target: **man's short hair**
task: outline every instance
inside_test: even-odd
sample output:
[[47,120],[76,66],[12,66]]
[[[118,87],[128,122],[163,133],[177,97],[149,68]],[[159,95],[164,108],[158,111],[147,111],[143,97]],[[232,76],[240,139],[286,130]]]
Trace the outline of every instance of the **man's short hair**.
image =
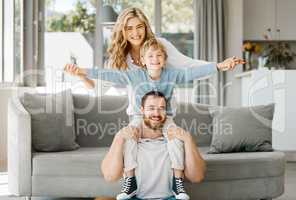
[[151,91],[147,93],[142,97],[141,104],[141,106],[144,107],[146,101],[149,96],[152,96],[162,98],[165,100],[166,106],[167,104],[167,100],[164,94],[158,91]]

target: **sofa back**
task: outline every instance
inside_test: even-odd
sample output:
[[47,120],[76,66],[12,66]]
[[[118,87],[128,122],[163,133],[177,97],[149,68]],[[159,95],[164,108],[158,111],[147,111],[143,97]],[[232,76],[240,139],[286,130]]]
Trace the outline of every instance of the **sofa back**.
[[[83,95],[73,94],[73,98],[75,113],[75,127],[77,138],[77,142],[80,146],[85,147],[110,146],[114,136],[119,130],[127,125],[129,121],[129,119],[126,113],[126,109],[128,105],[128,101],[127,96],[106,96],[98,97]],[[177,114],[174,120],[178,126],[180,126],[190,132],[196,140],[199,146],[209,146],[211,141],[212,131],[212,119],[208,111],[209,105],[179,103],[177,106]]]
[[98,96],[78,95],[73,94],[73,100],[74,108],[75,130],[77,138],[77,142],[80,146],[87,147],[106,146],[110,146],[112,142],[114,135],[122,128],[128,125],[129,121],[126,111],[128,101],[127,97],[109,96]]

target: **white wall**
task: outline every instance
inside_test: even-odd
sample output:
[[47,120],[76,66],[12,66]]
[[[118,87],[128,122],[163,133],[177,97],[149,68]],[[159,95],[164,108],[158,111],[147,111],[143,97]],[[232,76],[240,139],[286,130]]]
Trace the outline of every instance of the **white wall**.
[[[237,56],[242,57],[242,50],[241,50],[243,38],[243,0],[226,0],[225,3],[226,4],[225,11],[225,23],[226,27],[225,31],[226,53],[226,57]],[[225,91],[224,89],[225,95],[225,106],[240,106],[241,102],[241,83],[239,79],[235,78],[235,74],[242,72],[242,66],[238,66],[234,71],[227,72],[226,77],[226,83],[227,85]]]

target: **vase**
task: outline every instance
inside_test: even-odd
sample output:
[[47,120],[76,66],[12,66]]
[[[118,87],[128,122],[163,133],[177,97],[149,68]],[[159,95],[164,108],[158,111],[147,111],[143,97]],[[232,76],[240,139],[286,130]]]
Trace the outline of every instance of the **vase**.
[[266,63],[268,58],[267,57],[259,56],[258,59],[258,68],[261,68],[259,69],[266,67]]
[[252,69],[252,61],[251,56],[252,58],[252,53],[248,51],[245,51],[244,54],[244,59],[246,62],[244,65],[244,71],[248,71]]

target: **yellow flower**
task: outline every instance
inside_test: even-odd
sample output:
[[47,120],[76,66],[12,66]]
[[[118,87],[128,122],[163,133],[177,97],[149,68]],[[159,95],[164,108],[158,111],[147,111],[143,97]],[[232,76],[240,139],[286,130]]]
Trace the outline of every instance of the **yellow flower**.
[[260,54],[261,53],[263,49],[261,45],[260,44],[256,44],[254,50],[254,51],[256,54]]
[[244,51],[252,51],[253,50],[253,46],[252,43],[248,42],[247,42],[245,43],[244,43],[243,47]]

